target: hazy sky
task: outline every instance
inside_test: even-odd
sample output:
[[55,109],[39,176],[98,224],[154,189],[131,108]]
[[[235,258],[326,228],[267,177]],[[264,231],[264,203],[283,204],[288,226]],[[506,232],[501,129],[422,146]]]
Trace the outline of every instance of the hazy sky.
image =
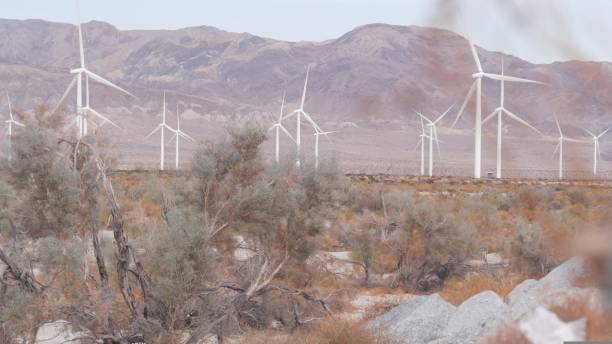
[[[431,26],[449,28],[471,37],[479,45],[487,49],[506,52],[534,62],[546,63],[560,60],[577,59],[612,61],[612,49],[608,47],[611,30],[612,0],[214,0],[81,0],[81,17],[84,22],[94,19],[110,22],[121,29],[172,29],[190,26],[208,25],[235,32],[247,32],[262,36],[291,41],[308,40],[319,41],[337,37],[357,26],[372,23]],[[0,17],[18,19],[35,18],[63,22],[73,22],[77,19],[76,0],[0,0]]]

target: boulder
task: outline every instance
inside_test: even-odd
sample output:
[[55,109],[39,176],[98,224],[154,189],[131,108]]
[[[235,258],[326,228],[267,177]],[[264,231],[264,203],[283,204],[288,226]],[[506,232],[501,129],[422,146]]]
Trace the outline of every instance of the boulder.
[[568,289],[576,286],[576,282],[587,274],[588,270],[587,262],[582,257],[574,257],[555,268],[538,282],[539,286],[538,288],[544,289],[546,292],[549,291],[563,289]]
[[489,291],[485,291],[470,298],[462,303],[453,314],[443,332],[441,337],[448,338],[448,343],[458,344],[469,343],[475,343],[478,338],[495,329],[505,321],[508,311],[508,307],[500,297],[495,292]]
[[[85,331],[80,331],[73,327],[70,322],[63,320],[59,320],[44,324],[38,328],[35,339],[35,344],[57,344],[72,343],[77,344],[82,342],[86,339],[90,340],[94,337],[89,332]],[[84,339],[83,341],[79,339]]]
[[575,257],[558,266],[547,275],[538,281],[534,280],[526,280],[514,288],[512,292],[508,294],[505,301],[510,309],[510,320],[516,320],[522,318],[529,312],[533,310],[540,304],[546,301],[551,302],[558,302],[558,299],[563,299],[567,298],[569,292],[575,288],[578,280],[586,275],[588,267],[585,260],[579,257]]
[[394,339],[402,343],[426,343],[437,339],[445,328],[448,321],[455,311],[455,307],[442,299],[437,293],[429,296],[422,296],[413,298],[402,304],[394,308],[389,312],[373,320],[368,324],[371,329],[383,331]]
[[538,302],[538,291],[539,285],[538,280],[528,279],[516,286],[507,296],[505,301],[510,311],[509,317],[512,319],[516,319],[521,317],[532,308],[534,304]]

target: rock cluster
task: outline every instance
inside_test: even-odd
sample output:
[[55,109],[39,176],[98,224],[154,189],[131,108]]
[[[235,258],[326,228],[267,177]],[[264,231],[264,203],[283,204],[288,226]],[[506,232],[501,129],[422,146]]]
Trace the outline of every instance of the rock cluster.
[[457,307],[446,302],[437,294],[413,298],[384,314],[370,321],[369,325],[371,329],[385,333],[402,343],[459,344],[477,343],[482,338],[509,322],[524,319],[543,304],[562,302],[571,296],[580,295],[590,296],[593,303],[597,305],[599,296],[597,290],[577,287],[577,281],[587,273],[587,263],[582,258],[572,258],[552,271],[540,280],[526,280],[520,284],[504,299],[491,291],[486,291],[473,296]]

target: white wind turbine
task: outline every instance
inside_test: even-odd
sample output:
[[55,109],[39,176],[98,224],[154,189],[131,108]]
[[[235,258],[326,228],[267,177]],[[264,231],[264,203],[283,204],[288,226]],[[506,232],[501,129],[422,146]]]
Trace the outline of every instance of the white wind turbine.
[[296,151],[297,155],[296,159],[296,164],[299,168],[300,164],[301,140],[301,127],[302,115],[308,121],[315,130],[315,132],[319,132],[327,136],[321,128],[314,121],[311,117],[304,109],[306,94],[308,83],[309,78],[310,66],[308,66],[306,76],[302,97],[301,102],[300,108],[294,111],[282,119],[286,119],[290,117],[295,115],[297,117],[296,140]]
[[287,129],[282,125],[283,115],[285,100],[285,93],[283,96],[280,113],[279,115],[278,122],[273,125],[269,130],[275,129],[276,133],[275,142],[275,160],[278,165],[280,162],[280,133],[281,129],[294,143],[297,143],[295,139]]
[[331,134],[338,132],[336,131],[319,132],[317,129],[314,134],[315,138],[315,168],[318,169],[319,165],[319,139],[321,135],[324,135],[329,139],[328,135]]
[[597,176],[597,169],[598,159],[601,152],[600,150],[600,146],[599,139],[609,132],[612,128],[612,126],[610,127],[609,127],[598,135],[596,135],[592,132],[586,129],[583,129],[592,137],[592,141],[594,145],[593,162],[593,174]]
[[4,121],[7,123],[8,137],[9,145],[8,160],[10,161],[12,158],[12,143],[13,125],[15,125],[21,127],[25,127],[23,126],[25,125],[15,120],[13,116],[11,103],[10,98],[7,91],[7,99],[9,110],[9,120]]
[[[82,30],[80,19],[77,24],[78,32],[79,49],[80,57],[80,67],[70,70],[70,74],[75,75],[52,113],[56,112],[76,84],[77,91],[76,114],[76,119],[70,123],[76,123],[78,131],[76,137],[81,138],[88,134],[88,118],[92,115],[102,120],[102,125],[107,122],[118,128],[120,127],[106,117],[91,108],[89,100],[89,80],[90,78],[99,83],[119,91],[135,98],[132,94],[102,77],[86,69]],[[85,85],[85,106],[83,106],[83,82]]]
[[160,131],[160,170],[164,171],[165,161],[165,131],[166,129],[173,133],[177,134],[177,131],[166,124],[166,93],[164,90],[163,97],[163,104],[162,121],[150,134],[145,137],[145,140],[152,136],[158,131]]
[[470,46],[475,63],[478,71],[472,75],[475,80],[471,87],[459,112],[452,126],[453,128],[455,126],[461,116],[473,94],[476,90],[475,139],[474,175],[477,179],[481,178],[482,150],[482,82],[483,78],[500,81],[531,83],[542,84],[544,83],[510,76],[487,73],[484,72],[474,44],[470,40],[469,42]]
[[[177,127],[172,138],[169,140],[175,139],[175,169],[178,170],[179,168],[179,137],[182,137],[192,142],[196,141],[190,136],[182,131],[181,132],[180,125],[180,120],[179,105],[177,104],[176,116],[177,118]],[[164,118],[163,122],[165,123],[165,115]],[[163,132],[163,127],[162,130]]]
[[415,146],[415,150],[420,147],[421,151],[420,168],[420,175],[423,176],[425,175],[425,140],[429,137],[426,133],[425,125],[423,119],[420,115],[419,120],[420,118],[421,128],[421,133],[419,136],[419,140],[416,147]]
[[437,129],[436,125],[448,114],[454,105],[446,110],[440,117],[433,121],[426,117],[422,114],[417,112],[420,117],[427,122],[426,126],[429,130],[429,134],[427,135],[429,139],[429,164],[428,173],[431,178],[433,175],[433,143],[435,140],[437,147],[438,155],[440,155],[440,147],[437,133]]
[[[500,101],[500,106],[497,108],[488,116],[483,120],[483,125],[497,115],[498,120],[497,137],[496,167],[496,178],[501,179],[502,177],[502,140],[503,118],[504,114],[521,124],[533,130],[542,136],[544,135],[540,131],[518,116],[505,108],[505,82],[502,78],[501,82]],[[504,76],[504,72],[503,61],[502,62],[502,76]]]
[[584,141],[582,141],[566,137],[564,135],[560,125],[557,117],[555,115],[555,121],[559,132],[558,143],[553,154],[557,153],[558,150],[559,154],[559,179],[563,179],[563,172],[564,164],[563,155],[564,149],[563,151],[565,141],[570,142],[580,143],[584,143]]

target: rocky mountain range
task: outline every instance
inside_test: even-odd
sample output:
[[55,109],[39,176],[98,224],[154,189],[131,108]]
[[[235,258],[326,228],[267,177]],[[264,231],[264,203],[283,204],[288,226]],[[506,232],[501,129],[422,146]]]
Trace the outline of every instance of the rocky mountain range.
[[[139,99],[132,99],[100,86],[92,86],[92,106],[116,119],[125,131],[115,134],[126,158],[142,150],[145,161],[154,160],[157,141],[141,141],[159,119],[162,90],[168,90],[169,107],[173,110],[179,102],[185,120],[183,128],[202,140],[218,134],[220,128],[233,121],[257,120],[269,124],[278,113],[282,96],[286,90],[289,108],[295,108],[300,98],[307,66],[312,65],[306,108],[324,129],[343,130],[324,150],[335,151],[340,160],[349,160],[356,156],[379,162],[389,160],[408,166],[419,158],[412,150],[419,134],[413,108],[434,116],[454,104],[457,110],[470,87],[475,67],[466,38],[452,32],[435,28],[409,27],[375,24],[359,27],[336,39],[323,42],[285,42],[242,33],[232,33],[205,26],[169,31],[121,31],[106,22],[90,22],[83,25],[87,67],[135,94]],[[503,59],[506,74],[547,82],[547,86],[510,84],[506,88],[507,107],[528,120],[542,131],[556,136],[553,113],[559,117],[569,135],[583,136],[582,127],[598,131],[612,123],[612,115],[608,111],[612,104],[612,64],[605,62],[561,62],[545,65],[532,64],[519,58],[478,48],[485,71],[500,73]],[[75,25],[33,20],[0,20],[0,88],[8,91],[16,108],[26,110],[40,103],[53,107],[70,81],[69,69],[78,66],[77,31]],[[469,132],[473,119],[471,103],[457,128],[464,130],[439,129],[442,135],[449,135],[446,153],[455,166],[469,159],[472,145]],[[512,148],[512,142],[507,148],[513,159],[535,161],[544,154],[549,157],[555,145],[535,151],[533,144],[523,148]],[[484,84],[484,113],[488,114],[497,106],[499,99],[499,84],[487,80]],[[524,144],[526,131],[512,124],[506,128],[518,144]],[[577,147],[575,155],[578,159],[591,148]],[[453,112],[442,126],[451,126]],[[603,144],[604,157],[612,157]],[[74,103],[72,96],[67,103],[69,109]],[[2,100],[0,113],[6,108]]]

